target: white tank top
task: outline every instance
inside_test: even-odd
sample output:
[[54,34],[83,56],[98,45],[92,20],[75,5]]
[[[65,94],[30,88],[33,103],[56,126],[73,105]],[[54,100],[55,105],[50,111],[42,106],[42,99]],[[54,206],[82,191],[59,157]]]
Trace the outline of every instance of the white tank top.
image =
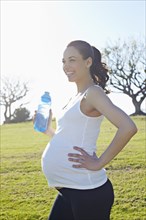
[[84,168],[73,168],[72,166],[73,162],[68,161],[68,153],[79,153],[72,148],[75,146],[81,147],[91,155],[93,155],[94,150],[96,153],[96,142],[99,134],[101,122],[104,116],[95,117],[91,117],[87,116],[81,112],[80,107],[80,103],[85,93],[75,98],[77,99],[71,101],[61,112],[59,119],[58,117],[57,128],[55,134],[51,140],[46,147],[45,151],[43,152],[42,159],[42,169],[45,175],[47,180],[50,187],[64,187],[78,189],[90,189],[98,187],[104,184],[107,180],[106,172],[104,168],[98,171],[94,171],[88,170]]

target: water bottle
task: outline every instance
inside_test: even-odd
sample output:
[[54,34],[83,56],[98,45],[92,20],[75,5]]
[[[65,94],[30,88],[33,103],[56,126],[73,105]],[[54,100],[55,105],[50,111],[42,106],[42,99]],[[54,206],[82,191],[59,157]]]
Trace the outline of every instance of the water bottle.
[[38,108],[35,119],[34,124],[34,129],[37,131],[41,132],[45,132],[47,130],[48,124],[49,115],[49,111],[51,107],[51,99],[50,94],[49,92],[45,92],[41,97],[41,102],[38,106]]

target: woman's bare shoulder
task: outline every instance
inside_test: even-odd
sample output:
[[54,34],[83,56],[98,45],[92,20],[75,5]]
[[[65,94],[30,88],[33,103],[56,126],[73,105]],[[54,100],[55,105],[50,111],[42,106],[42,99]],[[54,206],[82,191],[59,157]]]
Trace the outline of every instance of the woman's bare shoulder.
[[87,96],[89,96],[91,98],[96,99],[98,97],[102,96],[106,96],[107,98],[107,96],[104,91],[101,87],[97,85],[92,85],[94,86],[89,87],[87,91]]

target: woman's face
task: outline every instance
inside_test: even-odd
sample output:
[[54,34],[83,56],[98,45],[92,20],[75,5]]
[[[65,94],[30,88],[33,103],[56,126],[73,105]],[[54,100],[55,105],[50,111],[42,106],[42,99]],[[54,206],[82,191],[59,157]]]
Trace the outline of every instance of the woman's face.
[[65,50],[65,51],[63,55],[63,61],[62,59],[63,65],[63,69],[70,82],[78,82],[88,75],[89,77],[89,69],[92,63],[92,59],[90,58],[84,60],[82,56],[75,47],[71,46]]

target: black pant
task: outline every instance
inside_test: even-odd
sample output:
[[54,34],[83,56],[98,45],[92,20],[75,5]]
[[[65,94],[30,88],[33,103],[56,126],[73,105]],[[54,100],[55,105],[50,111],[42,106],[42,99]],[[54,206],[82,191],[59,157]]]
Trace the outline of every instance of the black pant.
[[75,189],[63,188],[59,190],[59,193],[52,208],[50,216],[48,220],[109,220],[110,218],[110,213],[114,200],[114,194],[112,185],[110,181],[108,180],[105,184],[97,188],[88,190],[81,190]]

